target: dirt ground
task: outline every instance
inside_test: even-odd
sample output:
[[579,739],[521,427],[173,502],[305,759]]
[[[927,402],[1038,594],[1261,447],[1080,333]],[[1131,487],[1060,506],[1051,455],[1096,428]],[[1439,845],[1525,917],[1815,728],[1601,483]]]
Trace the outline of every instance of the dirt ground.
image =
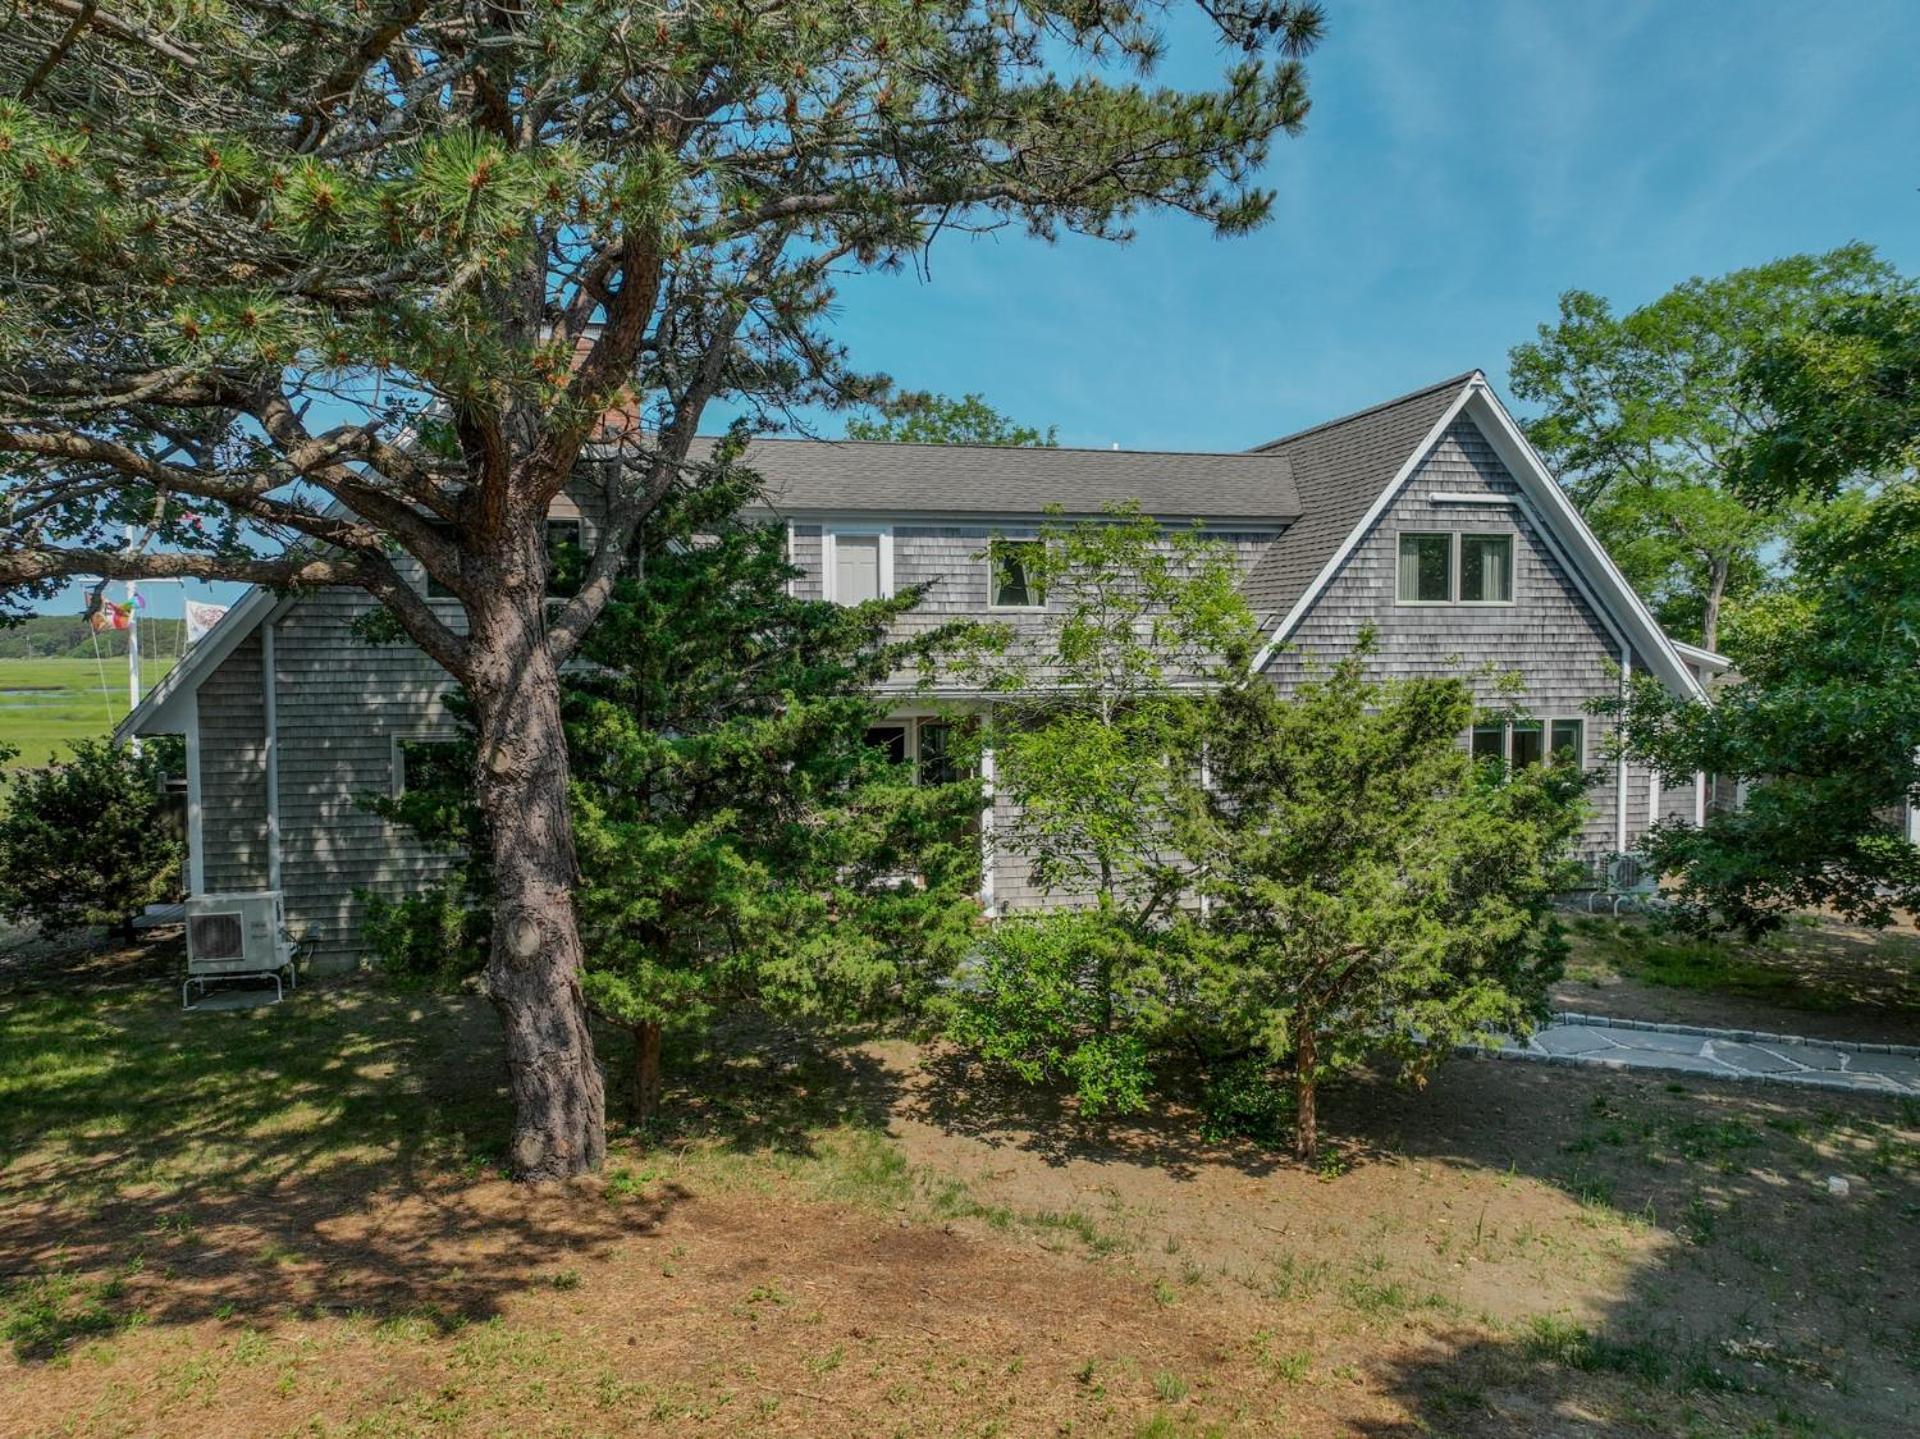
[[[604,1178],[536,1191],[499,1180],[487,1139],[501,1116],[490,1017],[478,1001],[393,994],[365,983],[329,983],[269,1011],[182,1017],[152,971],[98,962],[79,996],[70,978],[0,993],[0,1433],[11,1435],[1500,1435],[1884,1435],[1920,1432],[1920,1131],[1915,1105],[1487,1062],[1454,1062],[1419,1094],[1371,1077],[1328,1095],[1329,1158],[1313,1171],[1250,1146],[1198,1143],[1190,1113],[1087,1126],[1057,1101],[1002,1087],[958,1054],[879,1037],[844,1045],[786,1033],[674,1058],[668,1131],[643,1147],[623,1136]],[[1849,1177],[1847,1199],[1827,1194],[1828,1174]]]

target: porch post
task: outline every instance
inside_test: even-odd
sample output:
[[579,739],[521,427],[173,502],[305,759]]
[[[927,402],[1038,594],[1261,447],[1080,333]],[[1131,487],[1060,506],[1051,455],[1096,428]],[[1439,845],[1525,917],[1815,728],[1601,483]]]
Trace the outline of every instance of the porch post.
[[[981,880],[979,897],[983,910],[988,917],[996,917],[995,856],[993,840],[995,813],[995,752],[990,743],[982,747],[980,757],[983,803],[979,824],[980,840]],[[987,719],[991,724],[991,712],[989,708]]]
[[262,646],[266,828],[268,888],[277,892],[282,888],[278,750],[277,745],[277,692],[274,618],[270,613],[262,627]]
[[190,896],[205,893],[205,856],[198,690],[188,692],[185,733],[187,793],[187,868],[188,892]]
[[[1616,792],[1617,806],[1617,821],[1616,850],[1623,853],[1627,851],[1629,838],[1628,793],[1629,770],[1627,758],[1622,748],[1617,760]],[[1621,654],[1621,694],[1624,699],[1630,692],[1631,670],[1631,649],[1623,643]]]

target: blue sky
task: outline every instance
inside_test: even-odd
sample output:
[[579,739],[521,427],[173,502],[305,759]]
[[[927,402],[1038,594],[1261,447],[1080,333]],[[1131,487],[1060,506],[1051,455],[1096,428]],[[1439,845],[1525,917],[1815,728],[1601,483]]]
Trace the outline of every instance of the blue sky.
[[[858,362],[914,388],[981,393],[1021,421],[1057,425],[1062,443],[1135,448],[1237,449],[1478,366],[1505,392],[1506,352],[1552,315],[1561,290],[1586,287],[1630,308],[1686,278],[1864,239],[1909,273],[1920,273],[1920,4],[1576,4],[1328,0],[1329,36],[1309,64],[1313,110],[1304,135],[1277,143],[1266,182],[1279,193],[1272,222],[1254,235],[1221,242],[1191,219],[1152,216],[1124,247],[1071,238],[1049,247],[1018,234],[945,238],[933,248],[929,273],[858,277],[844,284],[836,326]],[[1199,22],[1176,5],[1161,82],[1206,84],[1220,60]],[[153,613],[179,613],[171,585],[155,596]]]
[[[930,282],[907,276],[864,277],[845,286],[840,328],[858,360],[914,388],[980,392],[1025,422],[1058,424],[1063,444],[1200,449],[1240,448],[1474,367],[1486,369],[1504,394],[1506,353],[1552,315],[1561,290],[1591,288],[1630,308],[1684,279],[1862,238],[1908,272],[1920,271],[1920,4],[1465,4],[1327,0],[1328,36],[1309,64],[1312,112],[1304,135],[1277,143],[1267,182],[1279,193],[1272,222],[1252,236],[1221,242],[1190,219],[1151,218],[1127,247],[1072,240],[1047,248],[1015,234],[934,246]],[[1204,84],[1215,53],[1197,24],[1179,23],[1162,79]]]

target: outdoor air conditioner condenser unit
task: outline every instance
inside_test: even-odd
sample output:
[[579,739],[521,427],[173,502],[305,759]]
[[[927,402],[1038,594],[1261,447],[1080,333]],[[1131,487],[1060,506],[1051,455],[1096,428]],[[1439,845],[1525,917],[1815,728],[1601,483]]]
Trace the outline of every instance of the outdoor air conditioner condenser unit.
[[293,982],[293,947],[285,935],[282,897],[278,890],[193,896],[186,901],[187,977],[182,989],[183,1005],[187,1003],[189,987],[219,978],[266,975],[276,982],[276,999],[282,996],[281,973]]

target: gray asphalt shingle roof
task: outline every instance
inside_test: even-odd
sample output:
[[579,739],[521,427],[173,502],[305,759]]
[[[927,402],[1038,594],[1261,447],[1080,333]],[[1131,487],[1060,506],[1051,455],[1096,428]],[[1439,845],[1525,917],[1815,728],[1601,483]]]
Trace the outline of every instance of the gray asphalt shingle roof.
[[1277,622],[1295,603],[1468,382],[1480,373],[1473,370],[1362,411],[1271,441],[1252,452],[1286,458],[1301,501],[1303,516],[1272,543],[1243,586],[1248,602],[1265,623]]
[[778,439],[757,439],[748,446],[743,462],[764,477],[773,506],[787,512],[966,514],[1035,514],[1054,504],[1073,514],[1095,514],[1114,502],[1137,501],[1146,513],[1166,517],[1291,521],[1302,512],[1288,457],[1283,454],[1162,452]]

